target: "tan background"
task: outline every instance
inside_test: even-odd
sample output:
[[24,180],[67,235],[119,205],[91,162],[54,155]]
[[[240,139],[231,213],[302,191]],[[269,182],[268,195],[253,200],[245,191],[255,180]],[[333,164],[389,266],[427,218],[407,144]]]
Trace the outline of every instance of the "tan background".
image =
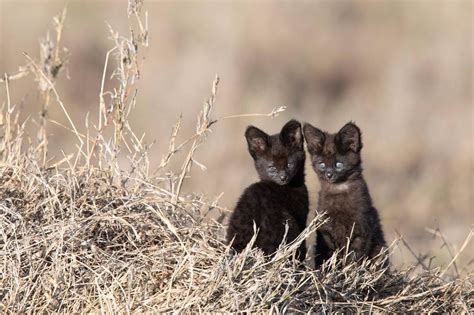
[[[439,228],[458,249],[474,222],[473,201],[473,43],[473,1],[407,1],[322,1],[289,3],[208,1],[199,3],[191,1],[166,2],[150,1],[144,4],[149,14],[150,41],[139,87],[138,105],[132,116],[132,124],[138,134],[145,133],[146,142],[156,141],[152,151],[152,164],[157,165],[166,149],[170,131],[180,113],[184,114],[181,140],[193,133],[196,116],[202,103],[208,97],[215,73],[221,77],[215,113],[217,118],[234,114],[270,112],[274,108],[285,104],[289,109],[277,118],[240,118],[221,121],[215,125],[207,141],[198,151],[196,159],[209,168],[206,172],[194,168],[184,190],[206,194],[211,198],[225,192],[219,202],[231,209],[242,190],[257,179],[243,136],[246,125],[253,124],[271,133],[277,132],[286,121],[293,117],[330,131],[336,131],[349,120],[354,120],[363,130],[365,174],[374,200],[381,214],[388,241],[394,240],[398,229],[418,253],[429,249],[444,261],[450,257],[424,228]],[[96,120],[102,71],[106,52],[112,47],[105,20],[124,35],[127,31],[126,1],[69,1],[64,43],[71,53],[66,72],[61,73],[57,88],[78,126],[83,130],[86,112],[90,111],[92,120]],[[25,62],[22,52],[38,57],[39,40],[51,26],[51,18],[62,10],[64,1],[4,1],[0,2],[0,73],[14,73]],[[23,117],[36,120],[41,106],[39,94],[31,77],[11,84],[13,102],[22,108]],[[57,127],[50,126],[51,154],[59,154],[59,149],[74,150],[74,136]],[[309,169],[307,179],[314,202],[319,184]],[[67,123],[58,106],[52,106],[50,118]],[[466,250],[464,260],[469,262],[474,256]],[[5,95],[3,88],[0,92],[0,102],[4,103]],[[29,129],[34,136],[34,122]]]

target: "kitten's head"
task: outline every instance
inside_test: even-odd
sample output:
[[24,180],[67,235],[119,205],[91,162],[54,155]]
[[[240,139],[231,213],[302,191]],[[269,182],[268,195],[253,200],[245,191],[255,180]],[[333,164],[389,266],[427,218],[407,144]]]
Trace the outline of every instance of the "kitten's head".
[[248,145],[248,149],[255,162],[255,165],[260,178],[263,180],[270,180],[280,185],[285,185],[291,182],[297,173],[304,170],[305,152],[304,153],[303,138],[301,124],[295,120],[290,120],[284,126],[279,134],[269,135],[254,126],[249,126],[245,133]]
[[307,123],[304,126],[304,135],[307,143],[307,147],[311,157],[311,163],[320,180],[331,183],[341,183],[347,180],[350,175],[361,172],[361,157],[360,152],[362,148],[361,133],[359,128],[353,123],[349,122],[344,126],[335,134],[330,134],[320,130]]

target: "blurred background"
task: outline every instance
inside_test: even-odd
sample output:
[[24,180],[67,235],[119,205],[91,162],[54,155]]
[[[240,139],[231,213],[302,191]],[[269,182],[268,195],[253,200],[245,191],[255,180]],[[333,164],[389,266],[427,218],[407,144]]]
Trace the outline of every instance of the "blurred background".
[[[285,105],[289,108],[276,118],[251,117],[220,120],[196,155],[197,161],[207,166],[206,172],[195,166],[185,185],[185,191],[205,194],[209,200],[224,193],[219,200],[222,206],[232,209],[243,189],[258,179],[243,136],[246,125],[253,124],[270,133],[276,133],[291,118],[309,122],[319,128],[334,132],[351,119],[363,130],[365,174],[376,206],[379,210],[388,242],[392,242],[400,232],[416,253],[430,251],[441,262],[449,261],[450,257],[440,241],[426,230],[439,228],[457,252],[474,224],[473,194],[474,162],[473,57],[473,1],[418,1],[303,1],[297,2],[147,1],[144,8],[148,13],[150,43],[141,73],[137,106],[131,117],[131,123],[138,135],[144,133],[147,143],[156,142],[152,149],[152,165],[158,165],[167,148],[171,130],[179,115],[183,114],[181,141],[193,134],[197,114],[210,93],[215,73],[221,77],[214,114],[218,119],[228,115],[271,112],[273,108]],[[52,26],[52,19],[69,3],[63,42],[70,52],[67,68],[58,78],[57,89],[79,129],[83,131],[86,113],[90,112],[91,121],[97,121],[100,86],[106,52],[113,47],[106,22],[128,37],[127,1],[32,1],[0,0],[0,73],[14,74],[25,61],[23,53],[39,58],[39,41]],[[12,101],[21,108],[23,118],[32,119],[30,131],[35,136],[35,125],[42,102],[35,83],[30,77],[10,83]],[[50,155],[75,149],[75,136],[59,127],[49,124]],[[313,171],[307,168],[307,180],[314,206],[319,185]],[[49,117],[67,125],[67,119],[56,104],[51,106]],[[463,260],[474,265],[474,249],[473,245],[463,253]],[[396,258],[403,262],[407,254],[399,251]],[[173,166],[179,171],[182,155]],[[5,103],[5,92],[2,88],[0,102]]]

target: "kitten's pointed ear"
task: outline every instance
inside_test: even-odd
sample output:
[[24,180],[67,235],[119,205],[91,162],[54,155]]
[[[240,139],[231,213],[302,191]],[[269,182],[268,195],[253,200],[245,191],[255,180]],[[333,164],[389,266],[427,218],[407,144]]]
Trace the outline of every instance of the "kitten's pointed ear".
[[308,150],[311,154],[321,154],[324,146],[325,138],[326,138],[324,132],[319,129],[314,127],[311,125],[307,123],[305,123],[303,129],[304,136],[306,140],[307,144]]
[[303,146],[303,137],[302,132],[301,123],[295,120],[291,120],[285,124],[282,129],[280,133],[280,136],[283,143],[290,146],[295,147],[302,148]]
[[353,122],[349,122],[341,128],[337,135],[337,143],[342,151],[346,152],[350,150],[356,153],[358,153],[362,148],[361,133],[359,128]]
[[254,159],[257,155],[261,154],[267,150],[269,144],[268,143],[268,136],[266,133],[259,129],[253,126],[249,126],[246,130],[245,135],[248,145],[248,149],[250,153]]

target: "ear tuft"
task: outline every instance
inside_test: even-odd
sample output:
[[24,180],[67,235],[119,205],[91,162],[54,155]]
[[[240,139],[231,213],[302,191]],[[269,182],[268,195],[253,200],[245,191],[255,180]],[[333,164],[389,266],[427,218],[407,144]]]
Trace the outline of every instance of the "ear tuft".
[[301,127],[301,123],[295,120],[289,120],[283,127],[280,133],[280,136],[283,143],[289,146],[300,148],[304,147],[303,146],[303,137]]
[[324,145],[325,139],[325,133],[319,129],[315,127],[314,127],[308,123],[305,123],[303,129],[304,136],[306,140],[309,153],[314,155],[318,155],[322,153]]
[[337,143],[341,149],[341,150],[345,152],[350,150],[356,153],[358,153],[362,148],[361,134],[360,130],[355,123],[349,122],[341,128],[337,135],[336,140],[337,138]]
[[266,133],[259,129],[253,126],[250,126],[246,129],[245,136],[247,140],[249,153],[255,158],[256,156],[261,154],[267,150],[268,146],[268,136]]

